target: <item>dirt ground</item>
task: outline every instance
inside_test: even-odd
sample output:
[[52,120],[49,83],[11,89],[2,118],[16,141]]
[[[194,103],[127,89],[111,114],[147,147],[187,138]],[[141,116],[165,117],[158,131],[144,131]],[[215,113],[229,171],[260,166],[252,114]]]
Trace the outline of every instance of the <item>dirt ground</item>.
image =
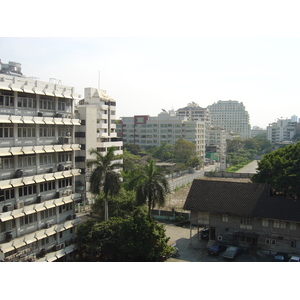
[[[167,196],[167,199],[165,207],[161,207],[160,209],[165,210],[172,210],[173,207],[176,211],[183,212],[185,211],[182,208],[185,202],[187,196],[189,192],[191,185],[192,184],[190,184],[186,186],[176,190]],[[244,182],[250,182],[252,181],[248,178],[218,178],[208,177],[204,177],[200,179],[203,180],[225,181]]]

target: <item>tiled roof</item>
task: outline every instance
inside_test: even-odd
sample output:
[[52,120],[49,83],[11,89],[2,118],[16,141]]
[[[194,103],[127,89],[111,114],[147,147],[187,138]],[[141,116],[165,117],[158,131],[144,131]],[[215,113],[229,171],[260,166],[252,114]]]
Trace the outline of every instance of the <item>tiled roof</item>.
[[184,205],[183,209],[188,210],[243,216],[267,218],[295,221],[300,221],[300,200],[287,199],[269,196],[270,194],[270,184],[260,184],[236,182],[199,180],[194,180]]

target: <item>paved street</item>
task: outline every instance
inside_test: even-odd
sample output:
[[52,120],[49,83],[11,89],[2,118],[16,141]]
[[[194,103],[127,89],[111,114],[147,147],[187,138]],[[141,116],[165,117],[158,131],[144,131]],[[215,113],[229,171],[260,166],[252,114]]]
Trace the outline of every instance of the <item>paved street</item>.
[[257,173],[256,167],[257,169],[258,165],[258,162],[259,161],[255,160],[253,161],[244,167],[237,171],[237,173]]

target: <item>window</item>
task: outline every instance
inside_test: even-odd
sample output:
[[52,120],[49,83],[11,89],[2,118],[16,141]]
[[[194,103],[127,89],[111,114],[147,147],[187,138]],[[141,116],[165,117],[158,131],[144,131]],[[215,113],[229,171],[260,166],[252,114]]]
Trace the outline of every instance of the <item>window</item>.
[[36,108],[36,96],[33,94],[19,93],[17,102],[18,102],[17,104],[19,108]]
[[58,129],[58,136],[63,137],[70,136],[72,132],[72,128],[71,127],[63,126],[59,126]]
[[264,227],[268,227],[268,219],[262,219],[262,226]]
[[280,221],[278,220],[274,220],[273,223],[273,227],[276,228],[280,228]]
[[40,99],[40,109],[47,110],[55,110],[55,105],[54,98],[53,98],[46,96],[41,96]]
[[15,198],[14,189],[7,189],[5,190],[0,190],[0,201],[10,200],[11,199]]
[[56,207],[52,208],[47,210],[41,211],[41,218],[43,221],[43,219],[51,217],[56,215]]
[[36,137],[36,129],[37,128],[28,126],[20,124],[18,126],[18,137],[21,138],[32,137]]
[[58,162],[71,162],[72,160],[72,152],[65,152],[67,153],[62,153],[58,154]]
[[44,191],[54,190],[55,188],[55,181],[48,181],[50,182],[45,182],[40,184],[40,192],[46,192]]
[[72,185],[72,179],[71,177],[69,178],[62,179],[58,181],[59,185],[59,188],[68,187]]
[[2,91],[4,92],[0,92],[0,105],[3,106],[13,107],[14,105],[14,99],[13,92],[5,91],[6,92]]
[[41,137],[54,137],[55,135],[55,127],[52,125],[48,125],[50,126],[41,126],[39,129],[40,138]]
[[296,230],[297,228],[297,223],[291,222],[290,225],[290,230]]
[[27,215],[20,218],[20,226],[22,226],[28,224],[33,223],[37,221],[37,214],[35,213],[33,214]]
[[13,169],[14,167],[14,158],[12,157],[2,157],[4,158],[0,159],[0,169]]
[[241,224],[249,225],[253,225],[252,224],[253,219],[250,217],[245,217],[241,218]]
[[64,205],[59,206],[59,212],[60,214],[67,211],[72,211],[73,209],[73,203],[69,203]]
[[40,165],[54,164],[55,162],[55,155],[53,154],[43,154],[45,155],[40,155]]
[[223,213],[222,218],[222,222],[228,222],[228,215],[224,215]]
[[30,195],[35,194],[36,194],[36,185],[29,185],[27,186],[19,187],[19,196],[21,197]]
[[36,164],[36,157],[33,155],[25,155],[23,156],[19,156],[18,159],[18,167],[20,167],[35,166]]
[[14,137],[13,132],[13,124],[0,124],[0,137],[11,138],[13,138]]

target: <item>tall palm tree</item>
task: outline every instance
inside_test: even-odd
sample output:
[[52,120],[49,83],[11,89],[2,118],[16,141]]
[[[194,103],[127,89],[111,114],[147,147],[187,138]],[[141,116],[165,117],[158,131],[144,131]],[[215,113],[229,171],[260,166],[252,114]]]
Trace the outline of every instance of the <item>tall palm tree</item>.
[[121,168],[122,164],[113,162],[118,158],[114,155],[115,147],[109,147],[105,156],[97,151],[97,149],[90,149],[89,152],[90,155],[96,155],[96,158],[87,160],[86,166],[89,168],[93,168],[90,178],[90,192],[95,195],[100,195],[102,189],[104,193],[105,211],[105,221],[109,220],[108,219],[108,195],[112,196],[118,194],[121,188],[121,183],[120,174],[115,170]]
[[132,190],[133,188],[136,192],[136,200],[139,205],[147,203],[148,205],[148,212],[150,217],[151,211],[155,206],[155,205],[164,206],[166,199],[166,195],[170,192],[169,185],[167,180],[160,170],[155,165],[155,163],[152,159],[149,164],[148,164],[142,169],[140,174],[130,181],[129,186]]

